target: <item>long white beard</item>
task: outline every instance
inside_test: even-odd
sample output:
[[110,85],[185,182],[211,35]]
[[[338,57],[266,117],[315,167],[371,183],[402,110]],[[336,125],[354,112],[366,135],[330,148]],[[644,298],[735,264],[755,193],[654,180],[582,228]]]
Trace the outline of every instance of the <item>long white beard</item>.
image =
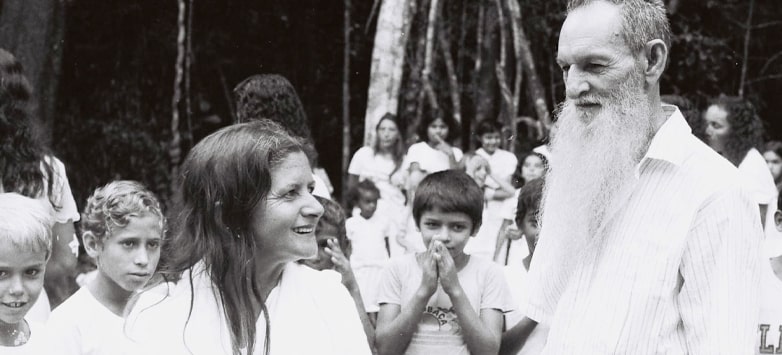
[[562,262],[566,264],[580,252],[591,246],[596,246],[601,238],[597,233],[613,204],[619,203],[627,197],[625,193],[634,180],[634,172],[648,145],[654,132],[651,117],[653,113],[644,94],[640,90],[642,84],[638,74],[632,73],[625,82],[605,97],[588,97],[587,101],[601,103],[601,109],[592,115],[580,111],[571,100],[565,100],[558,118],[558,130],[551,144],[552,156],[544,191],[544,200],[542,206],[542,236],[554,239]]

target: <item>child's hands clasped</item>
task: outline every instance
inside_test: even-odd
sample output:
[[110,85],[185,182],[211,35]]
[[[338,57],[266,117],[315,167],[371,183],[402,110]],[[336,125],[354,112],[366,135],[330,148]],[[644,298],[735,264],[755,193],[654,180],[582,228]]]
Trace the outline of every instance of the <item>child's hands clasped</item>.
[[418,255],[419,263],[423,271],[422,279],[420,288],[424,295],[428,297],[432,295],[436,291],[438,280],[438,272],[437,268],[438,262],[441,257],[436,250],[434,243],[430,243],[429,248],[423,253]]
[[435,246],[435,250],[439,256],[437,263],[439,282],[443,289],[448,295],[452,295],[453,292],[461,289],[458,279],[455,263],[450,253],[442,242],[435,240],[431,242]]
[[460,284],[458,280],[456,265],[450,253],[441,241],[433,239],[426,251],[418,256],[419,262],[422,268],[423,272],[421,284],[421,288],[426,296],[430,296],[435,292],[438,282],[447,294],[451,295],[454,291],[461,290]]

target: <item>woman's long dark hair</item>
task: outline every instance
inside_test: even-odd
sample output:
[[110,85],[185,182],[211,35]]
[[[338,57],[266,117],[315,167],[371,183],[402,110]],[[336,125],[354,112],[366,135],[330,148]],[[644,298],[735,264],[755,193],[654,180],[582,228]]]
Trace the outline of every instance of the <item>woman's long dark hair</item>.
[[3,192],[16,192],[28,197],[34,198],[47,194],[52,205],[57,208],[52,196],[53,170],[46,158],[48,152],[35,136],[29,108],[32,91],[31,86],[24,75],[21,63],[8,51],[0,49],[0,170]]
[[[256,332],[256,316],[261,311],[267,316],[263,298],[257,283],[256,266],[258,252],[254,237],[251,233],[252,213],[255,207],[265,200],[271,185],[271,171],[292,152],[303,152],[304,144],[300,139],[291,137],[280,125],[268,120],[262,120],[238,124],[226,127],[208,136],[194,146],[183,163],[180,187],[176,200],[177,206],[174,218],[177,232],[165,246],[160,268],[162,274],[175,277],[202,260],[219,295],[232,339],[233,352],[238,354],[245,344],[249,355],[254,351]],[[265,348],[269,351],[269,325],[267,320]]]
[[394,168],[389,175],[389,177],[395,173],[400,168],[406,151],[400,123],[396,116],[390,113],[386,113],[378,122],[375,128],[376,135],[373,148],[375,154],[379,154],[379,140],[377,136],[377,132],[382,122],[386,120],[393,122],[396,126],[399,133],[399,137],[392,148],[391,153],[394,164]]
[[749,150],[753,148],[759,148],[762,141],[763,131],[764,133],[762,122],[753,105],[744,98],[732,96],[721,96],[711,101],[710,106],[716,106],[721,108],[727,112],[727,122],[730,127],[730,130],[725,140],[724,147],[723,156],[736,166],[739,166]]

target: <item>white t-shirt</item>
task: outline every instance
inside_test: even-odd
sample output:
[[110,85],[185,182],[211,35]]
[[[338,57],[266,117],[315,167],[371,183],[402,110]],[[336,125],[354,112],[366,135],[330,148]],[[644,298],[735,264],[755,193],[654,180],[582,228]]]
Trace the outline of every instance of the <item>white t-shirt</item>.
[[[433,354],[443,354],[464,355],[469,354],[456,313],[449,297],[438,283],[437,289],[426,305],[423,316],[405,352],[407,355],[416,354],[426,355]],[[456,274],[472,308],[479,314],[482,309],[496,309],[504,313],[513,309],[511,296],[500,267],[489,260],[471,257],[467,264]],[[393,259],[383,272],[380,292],[378,300],[381,305],[386,303],[399,305],[403,311],[409,305],[412,298],[420,286],[423,272],[418,263],[414,254]]]
[[[506,331],[511,328],[524,318],[524,314],[518,309],[526,300],[527,290],[526,291],[527,270],[522,263],[521,267],[514,265],[510,265],[503,267],[503,272],[506,278],[514,303],[516,309],[505,314]],[[533,330],[528,337],[522,348],[517,355],[537,355],[541,353],[546,344],[548,332],[548,328],[545,324],[539,323]]]
[[486,152],[483,148],[480,148],[475,151],[476,154],[481,156],[488,161],[492,174],[505,179],[505,182],[510,183],[511,177],[514,173],[518,163],[517,157],[512,153],[502,149],[498,149],[491,155]]
[[389,202],[397,206],[403,206],[405,198],[401,190],[393,185],[390,181],[390,175],[394,172],[395,162],[384,155],[376,154],[371,147],[362,147],[353,155],[348,169],[348,173],[359,177],[359,182],[368,179],[374,183],[380,192],[380,198]]
[[[291,262],[286,265],[278,284],[271,292],[266,301],[270,322],[270,354],[311,354],[330,355],[353,354],[371,354],[370,349],[353,300],[345,287],[336,279],[306,266]],[[221,301],[202,263],[198,263],[183,275],[182,279],[162,301],[159,292],[149,291],[142,295],[129,314],[125,326],[126,337],[120,339],[116,353],[140,355],[158,354],[227,355],[232,354],[231,338]],[[255,355],[263,354],[266,328],[265,316],[261,315],[256,323]]]
[[775,275],[771,266],[768,261],[764,259],[761,265],[762,273],[761,277],[760,298],[760,311],[756,354],[775,354],[782,353],[782,281]]
[[30,331],[30,336],[28,340],[24,345],[11,347],[12,346],[4,346],[0,345],[0,354],[5,355],[41,355],[58,354],[60,353],[50,351],[47,344],[47,339],[48,335],[44,327],[39,323],[32,321],[27,321]]
[[764,158],[755,148],[751,148],[748,152],[738,167],[739,173],[744,183],[745,188],[758,205],[767,205],[767,209],[765,219],[765,234],[764,249],[766,256],[771,257],[782,254],[782,248],[778,247],[782,239],[782,235],[776,230],[774,222],[774,213],[776,210],[778,192],[772,176]]
[[[428,174],[445,170],[451,169],[448,155],[431,147],[425,142],[420,142],[412,145],[409,148],[402,166],[405,170],[409,169],[412,163],[418,163],[420,169],[423,170]],[[457,163],[462,159],[463,153],[459,148],[453,147],[454,158]]]
[[113,343],[106,343],[108,339],[112,339],[122,332],[123,318],[113,313],[96,299],[86,287],[82,287],[53,311],[47,325],[51,343],[60,355],[81,355],[112,354]]

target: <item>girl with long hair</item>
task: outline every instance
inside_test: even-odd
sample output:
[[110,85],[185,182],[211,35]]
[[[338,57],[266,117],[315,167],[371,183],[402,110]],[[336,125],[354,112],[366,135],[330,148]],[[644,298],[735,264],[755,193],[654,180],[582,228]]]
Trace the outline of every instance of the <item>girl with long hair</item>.
[[294,262],[313,257],[317,252],[314,230],[324,209],[311,194],[314,184],[303,141],[292,137],[279,125],[266,119],[226,127],[206,137],[191,150],[184,162],[174,218],[176,229],[172,239],[164,244],[160,274],[181,280],[169,291],[166,283],[142,294],[127,318],[126,331],[133,344],[125,344],[140,354],[328,354],[366,354],[370,352],[353,300],[339,281],[320,277],[316,271]]
[[[352,191],[360,181],[371,180],[381,193],[378,202],[378,215],[388,218],[397,231],[404,227],[406,222],[404,218],[405,198],[404,191],[405,175],[401,167],[405,152],[399,121],[395,115],[387,112],[378,122],[375,128],[375,137],[373,145],[362,147],[354,153],[348,168],[348,178],[347,191]],[[403,240],[395,234],[389,237],[389,249],[392,256],[403,254],[407,247]]]
[[75,284],[71,278],[75,272],[76,258],[71,250],[71,245],[78,245],[75,238],[73,223],[79,220],[79,215],[72,195],[63,164],[47,150],[35,134],[34,125],[30,110],[30,100],[33,94],[31,86],[24,75],[21,63],[8,51],[0,49],[0,193],[14,192],[29,197],[47,201],[51,208],[55,223],[52,228],[53,246],[52,255],[48,262],[45,282],[46,290],[31,312],[32,316],[42,321],[48,317],[50,297],[53,305],[57,305],[71,294]]

